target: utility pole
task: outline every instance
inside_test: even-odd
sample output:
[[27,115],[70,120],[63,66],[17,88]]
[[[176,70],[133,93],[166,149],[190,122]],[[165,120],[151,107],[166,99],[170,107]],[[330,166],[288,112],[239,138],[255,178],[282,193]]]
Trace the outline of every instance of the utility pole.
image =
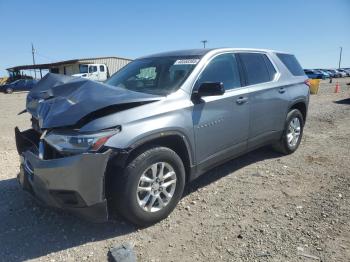
[[203,43],[203,48],[206,48],[206,43],[209,41],[205,40],[203,40],[199,42]]
[[[35,67],[35,50],[32,42],[31,46],[32,44],[32,54],[33,64]],[[35,78],[36,80],[36,71],[34,68],[34,72]]]
[[340,69],[341,65],[342,53],[342,47],[340,47],[340,51],[339,62],[338,68]]

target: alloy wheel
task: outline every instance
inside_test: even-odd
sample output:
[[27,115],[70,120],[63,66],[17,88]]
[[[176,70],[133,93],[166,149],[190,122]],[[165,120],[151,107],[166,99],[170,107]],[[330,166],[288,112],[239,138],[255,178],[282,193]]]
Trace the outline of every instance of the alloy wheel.
[[169,204],[174,194],[176,187],[176,180],[177,182],[176,174],[173,167],[169,164],[164,162],[157,162],[145,169],[140,178],[137,189],[137,200],[139,205],[144,211],[151,212],[156,212],[162,209]]
[[290,147],[295,147],[297,144],[299,140],[301,132],[301,125],[300,121],[298,117],[294,117],[290,122],[288,127],[287,136],[287,142]]

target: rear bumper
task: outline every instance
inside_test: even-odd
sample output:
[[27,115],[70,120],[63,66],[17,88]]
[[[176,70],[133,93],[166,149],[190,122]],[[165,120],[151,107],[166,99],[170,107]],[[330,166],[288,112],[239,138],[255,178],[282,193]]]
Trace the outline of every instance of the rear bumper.
[[[108,220],[107,202],[105,197],[104,186],[105,172],[108,160],[111,153],[110,150],[103,153],[87,153],[65,157],[52,159],[40,159],[35,149],[35,139],[28,137],[26,131],[22,133],[16,127],[16,141],[18,152],[20,155],[20,172],[18,176],[18,180],[24,189],[28,191],[47,205],[53,207],[66,210],[81,216],[91,221],[98,222],[103,222]],[[29,141],[33,141],[32,146],[29,148]]]

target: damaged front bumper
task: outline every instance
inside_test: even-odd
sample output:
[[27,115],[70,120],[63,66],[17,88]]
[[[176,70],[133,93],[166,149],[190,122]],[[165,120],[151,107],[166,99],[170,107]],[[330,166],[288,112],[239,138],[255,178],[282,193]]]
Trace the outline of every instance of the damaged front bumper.
[[103,222],[108,220],[108,215],[107,202],[104,190],[105,170],[112,150],[108,150],[102,153],[86,153],[75,155],[45,159],[39,158],[38,146],[39,134],[32,129],[21,132],[16,127],[15,132],[17,149],[20,156],[20,171],[18,179],[23,188],[31,193],[43,202],[49,206],[66,210],[74,213],[95,222]]

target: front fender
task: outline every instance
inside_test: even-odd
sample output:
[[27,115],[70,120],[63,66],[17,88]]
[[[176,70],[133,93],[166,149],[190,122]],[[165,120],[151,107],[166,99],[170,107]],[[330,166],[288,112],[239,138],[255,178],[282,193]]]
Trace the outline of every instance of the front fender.
[[145,133],[139,134],[138,136],[134,137],[130,140],[126,141],[126,140],[123,141],[121,137],[118,137],[119,133],[109,139],[105,145],[106,146],[112,148],[119,149],[117,150],[123,149],[124,152],[129,152],[136,148],[160,138],[164,138],[172,136],[177,136],[181,138],[185,145],[190,159],[190,163],[193,164],[194,157],[194,153],[193,138],[192,139],[182,130],[165,128],[161,128],[156,130]]

